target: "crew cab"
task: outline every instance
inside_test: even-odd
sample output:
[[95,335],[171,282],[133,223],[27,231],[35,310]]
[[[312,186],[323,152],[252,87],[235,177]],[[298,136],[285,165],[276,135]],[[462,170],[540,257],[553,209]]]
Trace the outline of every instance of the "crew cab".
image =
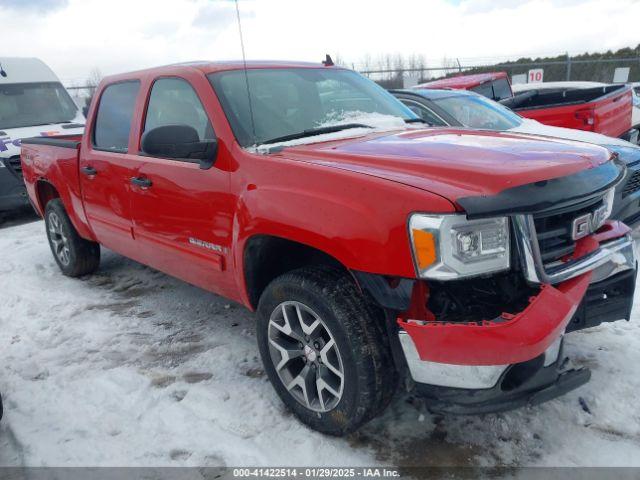
[[391,93],[424,120],[433,126],[449,126],[533,134],[591,143],[602,146],[615,153],[627,167],[625,179],[617,185],[611,218],[620,220],[632,228],[640,226],[640,147],[627,141],[592,132],[545,125],[535,120],[522,117],[501,104],[474,92],[465,90],[407,89],[403,90],[392,90]]
[[101,82],[89,109],[86,134],[23,140],[22,165],[29,195],[44,220],[51,251],[63,274],[76,278],[99,269],[101,246],[240,303],[257,313],[257,344],[268,377],[283,402],[308,426],[334,436],[352,431],[381,412],[389,402],[401,378],[408,376],[433,411],[471,413],[503,410],[545,401],[586,383],[591,375],[587,368],[567,369],[562,350],[563,334],[603,322],[629,318],[635,284],[636,263],[628,226],[609,219],[615,185],[624,177],[624,167],[603,147],[518,134],[453,128],[429,128],[398,100],[368,79],[328,62],[324,64],[265,62],[189,63],[107,77]]
[[22,176],[20,160],[20,139],[28,137],[54,135],[62,133],[82,133],[84,124],[84,118],[52,70],[39,59],[30,58],[0,57],[0,217],[5,213],[29,204]]
[[590,131],[628,140],[632,129],[632,95],[631,88],[625,85],[609,85],[602,87],[583,89],[569,89],[561,91],[534,89],[514,95],[505,71],[485,74],[461,75],[416,85],[414,89],[453,89],[470,90],[504,104],[524,117],[533,119],[547,125]]

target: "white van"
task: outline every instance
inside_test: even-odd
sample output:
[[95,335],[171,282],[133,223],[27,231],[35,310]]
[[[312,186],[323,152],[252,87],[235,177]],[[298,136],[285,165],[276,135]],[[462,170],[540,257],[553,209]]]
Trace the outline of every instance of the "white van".
[[5,212],[29,204],[22,178],[20,159],[20,145],[23,138],[61,134],[75,134],[83,132],[85,120],[82,114],[52,70],[40,60],[35,58],[22,58],[0,57],[0,218]]

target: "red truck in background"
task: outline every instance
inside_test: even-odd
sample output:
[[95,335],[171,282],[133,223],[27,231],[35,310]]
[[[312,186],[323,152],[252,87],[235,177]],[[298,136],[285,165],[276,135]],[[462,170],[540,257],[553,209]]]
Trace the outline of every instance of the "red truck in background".
[[563,334],[609,321],[630,318],[637,268],[628,227],[609,220],[615,186],[625,170],[604,147],[519,134],[452,128],[427,128],[408,108],[370,80],[343,68],[302,63],[228,62],[175,65],[108,77],[101,82],[89,109],[85,135],[27,139],[22,142],[23,173],[30,199],[44,219],[51,251],[63,274],[73,277],[90,274],[99,267],[101,246],[257,310],[257,342],[266,373],[283,402],[309,427],[337,436],[352,431],[384,410],[403,375],[408,376],[434,411],[468,413],[497,411],[543,402],[588,382],[589,369],[566,369],[562,348]]
[[470,90],[502,103],[524,117],[534,119],[544,124],[554,126],[597,132],[608,136],[628,139],[632,125],[632,116],[633,100],[631,87],[626,85],[609,85],[602,87],[561,91],[552,91],[536,90],[514,95],[506,72],[496,72],[468,75],[461,75],[416,85],[415,89],[457,89]]

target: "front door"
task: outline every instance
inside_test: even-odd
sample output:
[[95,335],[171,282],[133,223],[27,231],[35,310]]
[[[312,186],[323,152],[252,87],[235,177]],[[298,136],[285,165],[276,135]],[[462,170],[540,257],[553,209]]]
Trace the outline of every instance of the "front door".
[[[235,288],[232,277],[228,272],[230,254],[232,223],[232,199],[229,194],[229,173],[221,167],[219,162],[209,169],[201,169],[199,162],[191,160],[160,158],[145,155],[145,160],[137,173],[138,183],[132,186],[132,198],[134,233],[144,262],[160,270],[211,291],[225,295],[231,295]],[[200,140],[215,139],[215,134],[211,122],[197,94],[189,82],[181,77],[158,78],[152,86],[142,132],[166,125],[189,125],[198,132]]]

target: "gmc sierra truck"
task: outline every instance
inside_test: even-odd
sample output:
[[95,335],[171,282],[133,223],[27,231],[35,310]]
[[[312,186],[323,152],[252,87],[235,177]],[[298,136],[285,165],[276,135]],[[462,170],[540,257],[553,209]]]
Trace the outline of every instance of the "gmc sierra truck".
[[144,264],[238,302],[257,313],[257,343],[267,375],[284,403],[309,427],[338,436],[354,430],[383,410],[403,377],[424,395],[432,411],[470,413],[505,410],[548,400],[588,382],[589,370],[567,368],[562,348],[564,334],[604,322],[630,318],[636,268],[632,241],[624,224],[608,220],[615,188],[625,170],[604,147],[506,132],[492,132],[455,128],[430,128],[388,92],[353,71],[325,64],[262,62],[180,64],[109,77],[102,81],[89,109],[86,134],[23,140],[21,158],[28,194],[43,218],[52,253],[63,274],[73,277],[90,274],[99,267],[101,245]]

